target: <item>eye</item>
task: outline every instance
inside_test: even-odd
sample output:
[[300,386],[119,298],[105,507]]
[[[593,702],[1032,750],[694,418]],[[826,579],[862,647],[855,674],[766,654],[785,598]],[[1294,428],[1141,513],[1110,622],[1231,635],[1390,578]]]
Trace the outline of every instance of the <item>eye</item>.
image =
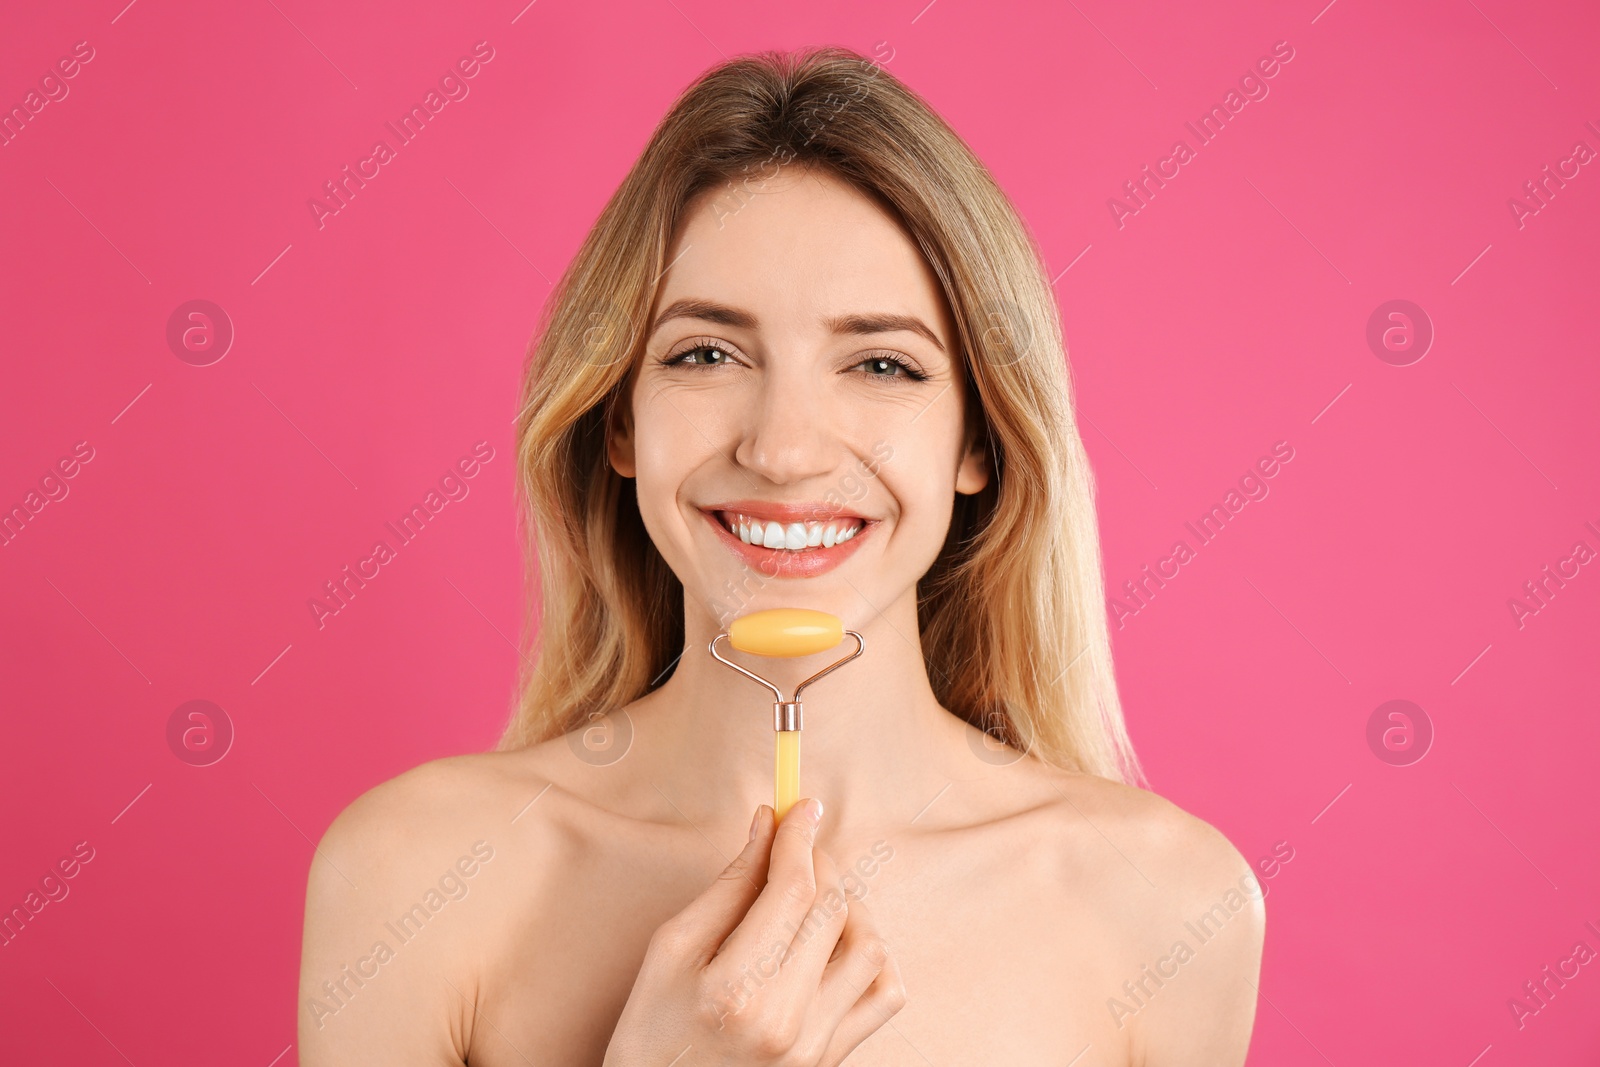
[[915,381],[926,381],[928,376],[914,368],[908,360],[898,354],[886,352],[868,357],[856,365],[870,368],[868,376],[884,378],[905,378]]
[[[662,367],[708,368],[735,363],[733,351],[722,343],[709,338],[694,339],[685,347],[660,358],[659,363]],[[897,379],[919,382],[928,380],[928,375],[920,371],[905,357],[898,353],[885,351],[867,357],[853,366],[867,368],[867,376],[892,381]]]
[[[708,340],[694,342],[688,347],[666,356],[659,361],[663,366],[708,367],[723,365],[731,361],[732,352],[719,344]],[[708,357],[704,362],[691,358],[701,355]]]

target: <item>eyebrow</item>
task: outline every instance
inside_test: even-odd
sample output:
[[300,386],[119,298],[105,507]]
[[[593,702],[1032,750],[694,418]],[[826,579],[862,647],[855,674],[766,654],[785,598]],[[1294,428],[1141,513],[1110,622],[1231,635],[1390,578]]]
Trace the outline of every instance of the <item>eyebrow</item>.
[[[892,313],[855,313],[832,317],[823,322],[835,334],[866,335],[899,331],[913,332],[925,338],[943,353],[946,349],[935,332],[915,316]],[[674,302],[661,312],[652,325],[652,334],[674,318],[693,318],[739,329],[754,330],[758,328],[758,319],[749,312],[703,299],[685,298]]]

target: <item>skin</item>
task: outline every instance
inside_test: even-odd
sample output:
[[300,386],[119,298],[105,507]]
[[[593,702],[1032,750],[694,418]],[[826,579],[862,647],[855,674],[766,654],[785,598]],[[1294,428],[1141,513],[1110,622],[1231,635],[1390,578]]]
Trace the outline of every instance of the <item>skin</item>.
[[[361,796],[331,825],[311,863],[300,999],[300,1061],[316,1064],[789,1064],[1242,1065],[1253,1020],[1266,914],[1249,864],[1217,830],[1146,790],[1056,769],[1000,748],[937,703],[921,655],[914,588],[943,545],[955,494],[979,492],[992,474],[966,409],[957,336],[935,277],[909,237],[871,200],[826,175],[790,168],[734,213],[701,201],[675,237],[652,316],[684,297],[742,309],[754,326],[680,318],[652,326],[607,447],[612,466],[634,482],[648,532],[685,587],[687,650],[666,683],[594,729],[516,752],[448,757],[409,771]],[[806,690],[801,795],[825,801],[820,826],[792,813],[773,831],[771,694],[704,653],[728,617],[780,605],[829,610],[865,636],[867,653]],[[850,560],[814,579],[771,579],[750,570],[719,541],[698,507],[731,500],[822,501],[828,493],[878,524]],[[791,661],[727,654],[786,690],[854,646]],[[846,312],[913,315],[933,332],[834,333],[823,323]],[[887,353],[927,376],[920,382],[881,361]],[[394,923],[420,904],[411,928]]]

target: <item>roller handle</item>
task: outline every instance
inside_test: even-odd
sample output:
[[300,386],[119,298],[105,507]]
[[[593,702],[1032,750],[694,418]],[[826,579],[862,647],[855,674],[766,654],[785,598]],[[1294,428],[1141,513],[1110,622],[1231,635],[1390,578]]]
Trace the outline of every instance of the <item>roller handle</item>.
[[775,800],[774,805],[776,820],[780,822],[799,798],[800,758],[801,731],[775,731]]

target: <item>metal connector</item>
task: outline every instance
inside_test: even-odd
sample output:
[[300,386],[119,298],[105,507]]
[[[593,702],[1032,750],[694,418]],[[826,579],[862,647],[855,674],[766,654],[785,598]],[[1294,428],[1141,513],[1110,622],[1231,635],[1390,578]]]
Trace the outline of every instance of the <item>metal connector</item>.
[[780,701],[774,703],[774,730],[787,732],[801,730],[803,726],[803,704],[797,701],[793,702]]
[[845,630],[845,635],[854,638],[857,644],[856,650],[798,684],[795,689],[794,701],[784,701],[782,692],[773,683],[727,659],[720,654],[717,647],[718,642],[729,637],[727,632],[719,633],[709,643],[708,650],[713,657],[727,666],[770,689],[775,697],[774,710],[774,723],[776,731],[797,731],[801,729],[803,720],[803,708],[801,697],[804,688],[861,654],[864,650],[864,638],[857,631]]

